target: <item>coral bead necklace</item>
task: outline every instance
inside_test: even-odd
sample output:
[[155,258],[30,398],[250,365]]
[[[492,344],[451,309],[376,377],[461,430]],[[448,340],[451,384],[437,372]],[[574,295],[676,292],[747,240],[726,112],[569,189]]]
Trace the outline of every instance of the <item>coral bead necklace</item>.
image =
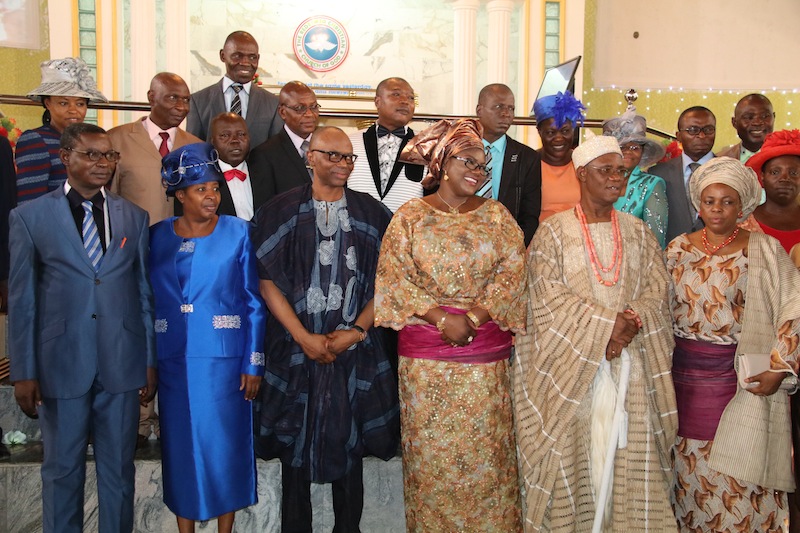
[[[575,207],[576,215],[579,221],[588,252],[593,272],[598,282],[608,287],[614,286],[618,282],[620,275],[622,260],[622,239],[616,210],[611,210],[611,218],[613,251],[610,265],[607,268],[602,265],[597,255],[596,249],[593,241],[591,235],[586,217],[580,204]],[[605,280],[600,272],[608,273],[613,270],[614,272],[612,280]]]
[[708,257],[710,257],[716,253],[716,252],[730,244],[735,240],[739,233],[739,228],[737,227],[728,238],[725,239],[720,245],[716,246],[711,245],[711,244],[707,237],[707,229],[704,227],[702,231],[702,243]]

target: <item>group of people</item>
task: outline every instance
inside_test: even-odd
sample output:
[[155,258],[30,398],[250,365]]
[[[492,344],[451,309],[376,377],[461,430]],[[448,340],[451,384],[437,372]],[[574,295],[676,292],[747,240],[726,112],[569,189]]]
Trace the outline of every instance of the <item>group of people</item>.
[[23,133],[17,148],[16,208],[10,214],[9,306],[11,369],[18,403],[25,413],[40,419],[45,455],[42,469],[44,530],[81,531],[86,447],[91,437],[97,466],[101,532],[133,530],[134,450],[154,433],[161,438],[164,500],[185,533],[198,521],[218,518],[218,531],[232,531],[236,512],[257,500],[255,455],[282,463],[282,531],[312,531],[310,483],[331,483],[336,532],[358,531],[363,507],[362,459],[369,454],[387,460],[401,450],[408,531],[778,531],[788,517],[793,490],[790,394],[796,391],[800,337],[800,273],[788,254],[800,255],[800,131],[771,132],[775,114],[765,97],[751,94],[740,102],[732,119],[743,143],[714,157],[715,117],[707,108],[689,107],[677,121],[683,155],[659,164],[665,148],[646,136],[646,121],[631,108],[574,148],[584,106],[568,92],[540,98],[534,107],[542,148],[537,152],[507,136],[515,115],[515,96],[505,84],[488,84],[479,94],[475,118],[436,122],[417,134],[409,126],[415,111],[415,91],[402,77],[383,80],[376,88],[377,123],[350,136],[335,127],[319,127],[320,106],[309,86],[293,80],[274,96],[252,82],[260,58],[255,38],[234,31],[219,52],[227,73],[219,83],[192,94],[179,75],[159,72],[150,83],[148,117],[107,131],[83,121],[88,103],[104,100],[81,60],[70,58],[43,63],[43,84],[28,95],[46,107],[42,127]]

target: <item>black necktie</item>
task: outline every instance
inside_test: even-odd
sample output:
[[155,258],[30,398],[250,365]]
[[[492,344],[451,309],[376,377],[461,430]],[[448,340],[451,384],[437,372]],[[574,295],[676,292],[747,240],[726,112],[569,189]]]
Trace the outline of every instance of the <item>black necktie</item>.
[[401,127],[394,130],[389,130],[381,125],[377,125],[377,136],[380,138],[391,134],[397,136],[395,137],[404,138],[406,134],[405,127]]

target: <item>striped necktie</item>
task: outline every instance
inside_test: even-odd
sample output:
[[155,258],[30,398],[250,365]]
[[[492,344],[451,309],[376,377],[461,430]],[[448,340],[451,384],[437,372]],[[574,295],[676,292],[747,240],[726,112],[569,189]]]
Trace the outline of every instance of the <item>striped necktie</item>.
[[82,225],[82,235],[85,249],[94,267],[95,271],[97,271],[102,260],[103,250],[100,242],[98,230],[94,219],[92,202],[87,200],[82,202],[82,206],[84,210],[84,217]]
[[[493,178],[493,173],[490,166],[488,175],[486,181],[476,193],[476,195],[489,199],[493,199],[493,188],[492,184]],[[502,164],[502,161],[498,161],[499,157],[497,148],[493,145],[489,145],[489,149],[491,156],[491,163],[496,164]]]
[[242,84],[235,83],[231,85],[231,87],[235,94],[232,101],[231,105],[230,112],[235,113],[241,116],[242,114],[242,108],[239,93],[243,88]]

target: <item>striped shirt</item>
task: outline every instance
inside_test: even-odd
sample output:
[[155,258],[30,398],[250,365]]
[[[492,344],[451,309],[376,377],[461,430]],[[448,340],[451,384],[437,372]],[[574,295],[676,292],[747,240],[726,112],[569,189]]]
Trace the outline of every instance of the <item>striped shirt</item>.
[[25,131],[17,141],[15,158],[17,167],[17,203],[21,204],[39,197],[59,187],[66,181],[67,175],[66,170],[59,156],[60,140],[61,134],[46,124],[38,128]]

